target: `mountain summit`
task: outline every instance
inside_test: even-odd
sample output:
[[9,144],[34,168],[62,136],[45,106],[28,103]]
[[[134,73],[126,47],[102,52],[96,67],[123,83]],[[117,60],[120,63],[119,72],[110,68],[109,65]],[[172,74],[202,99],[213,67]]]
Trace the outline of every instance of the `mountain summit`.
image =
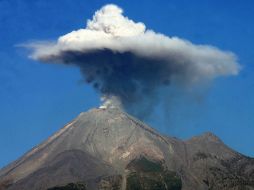
[[117,108],[99,108],[83,113],[41,144],[37,146],[23,156],[0,171],[0,190],[11,190],[84,189],[93,190],[97,189],[104,190],[133,190],[137,189],[156,190],[216,190],[220,189],[229,190],[245,189],[250,190],[254,189],[254,159],[240,154],[227,147],[220,139],[211,133],[206,133],[200,136],[194,137],[190,140],[184,141],[162,135],[150,127],[140,121]]

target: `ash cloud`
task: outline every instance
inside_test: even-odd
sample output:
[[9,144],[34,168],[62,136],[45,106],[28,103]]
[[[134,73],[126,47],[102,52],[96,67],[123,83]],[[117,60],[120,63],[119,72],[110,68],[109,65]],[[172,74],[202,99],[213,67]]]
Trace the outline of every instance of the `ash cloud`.
[[95,13],[92,20],[88,20],[86,28],[73,31],[63,36],[59,37],[56,42],[39,42],[25,45],[33,50],[30,58],[40,61],[48,63],[71,65],[79,67],[87,83],[93,86],[102,96],[107,104],[112,96],[115,102],[116,98],[120,104],[125,108],[130,110],[139,109],[140,113],[144,114],[152,111],[158,99],[167,101],[171,97],[157,95],[160,89],[167,88],[173,85],[185,88],[201,84],[205,82],[209,82],[218,77],[222,76],[237,75],[239,71],[240,67],[233,53],[221,50],[215,47],[207,45],[196,45],[186,40],[181,39],[177,37],[169,37],[146,28],[144,23],[136,23],[123,15],[123,10],[117,6],[111,4],[103,7]]

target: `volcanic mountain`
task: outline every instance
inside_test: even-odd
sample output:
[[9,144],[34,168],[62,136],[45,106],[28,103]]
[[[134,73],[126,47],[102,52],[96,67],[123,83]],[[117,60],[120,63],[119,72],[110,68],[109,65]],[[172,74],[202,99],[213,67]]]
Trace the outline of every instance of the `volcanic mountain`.
[[83,113],[41,144],[37,146],[23,156],[0,171],[0,189],[17,190],[78,189],[99,190],[136,190],[140,189],[153,190],[219,190],[254,189],[254,159],[245,156],[229,148],[217,137],[211,133],[206,133],[200,136],[194,137],[185,141],[160,134],[156,131],[140,121],[117,108],[99,108]]

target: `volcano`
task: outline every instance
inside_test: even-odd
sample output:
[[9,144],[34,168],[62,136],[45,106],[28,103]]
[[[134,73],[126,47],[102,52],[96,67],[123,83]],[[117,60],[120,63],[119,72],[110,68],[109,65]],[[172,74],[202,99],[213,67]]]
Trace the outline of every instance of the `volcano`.
[[221,189],[229,190],[244,189],[249,190],[254,189],[254,159],[243,155],[229,148],[217,137],[211,133],[206,133],[200,136],[197,136],[185,141],[175,138],[162,135],[152,128],[118,108],[98,108],[82,113],[77,117],[44,142],[31,150],[19,159],[0,170],[0,190],[47,190],[61,189],[114,190],[181,190],[216,190]]

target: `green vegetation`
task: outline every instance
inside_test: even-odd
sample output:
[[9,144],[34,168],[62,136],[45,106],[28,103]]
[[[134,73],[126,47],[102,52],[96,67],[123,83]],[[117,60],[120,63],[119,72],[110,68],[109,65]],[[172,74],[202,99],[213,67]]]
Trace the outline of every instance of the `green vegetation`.
[[122,176],[120,175],[113,175],[115,176],[111,176],[103,177],[100,181],[98,185],[98,189],[103,190],[119,190],[121,189],[122,181]]
[[127,184],[126,189],[129,190],[181,190],[182,184],[180,177],[174,172],[173,171],[169,171],[167,168],[163,166],[163,163],[149,160],[144,157],[141,157],[141,158],[133,160],[130,164],[128,164],[127,168],[130,172],[127,176]]
[[135,170],[142,172],[159,172],[163,171],[163,168],[162,163],[158,162],[151,161],[145,158],[146,157],[141,157],[138,159],[136,159],[132,161],[128,164],[127,168],[131,169],[133,168]]
[[134,172],[132,173],[129,175],[128,174],[127,181],[127,185],[126,190],[138,190],[142,189],[141,183],[139,179],[139,175],[138,177],[137,173]]
[[87,190],[86,185],[83,183],[70,183],[65,186],[62,186],[50,188],[47,190]]
[[[126,182],[126,190],[181,190],[182,186],[182,182],[180,177],[173,171],[169,171],[163,162],[153,161],[148,159],[144,157],[139,158],[134,160],[129,163],[126,168],[128,170]],[[99,189],[106,189],[117,190],[121,188],[122,180],[121,176],[115,175],[117,176],[111,176],[105,177],[101,179],[98,185]],[[47,190],[87,190],[86,184],[82,183],[71,183],[65,186],[54,187]]]
[[182,182],[181,179],[175,172],[166,170],[165,172],[164,170],[164,180],[167,185],[168,189],[173,190],[180,190],[182,186]]

